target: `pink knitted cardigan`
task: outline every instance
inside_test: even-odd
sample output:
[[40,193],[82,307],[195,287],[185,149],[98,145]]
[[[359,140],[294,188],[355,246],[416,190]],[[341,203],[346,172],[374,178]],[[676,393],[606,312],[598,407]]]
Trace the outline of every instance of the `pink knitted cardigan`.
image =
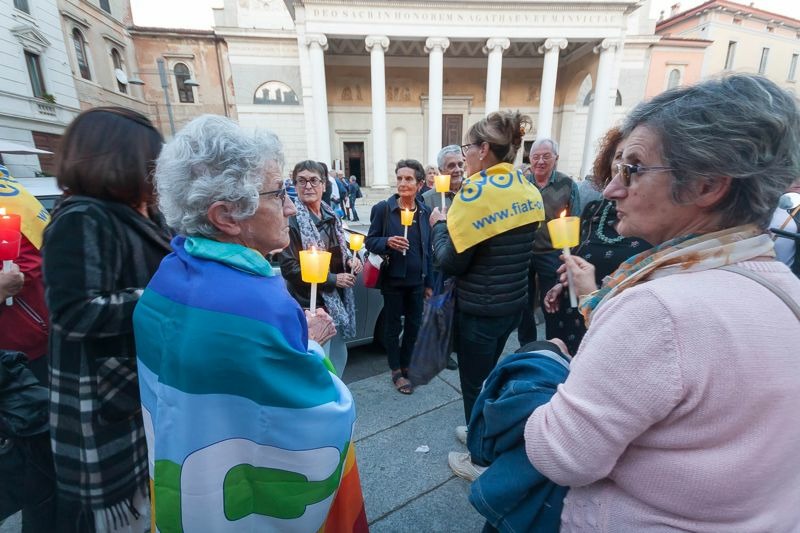
[[[779,532],[800,531],[800,323],[784,302],[762,286],[738,274],[717,270],[667,276],[629,289],[599,309],[573,363],[570,376],[549,403],[535,410],[525,426],[527,456],[538,470],[555,482],[572,487],[565,501],[561,531],[626,531]],[[781,263],[770,261],[737,264],[770,279],[800,302],[800,281]]]

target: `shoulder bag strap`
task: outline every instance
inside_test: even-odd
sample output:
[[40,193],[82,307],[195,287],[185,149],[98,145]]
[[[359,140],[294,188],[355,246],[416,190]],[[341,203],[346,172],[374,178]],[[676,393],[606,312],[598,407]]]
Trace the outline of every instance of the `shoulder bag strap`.
[[762,285],[771,291],[786,303],[800,321],[800,305],[785,291],[765,278],[749,270],[733,265],[724,266],[718,268],[720,269],[739,274],[752,280]]

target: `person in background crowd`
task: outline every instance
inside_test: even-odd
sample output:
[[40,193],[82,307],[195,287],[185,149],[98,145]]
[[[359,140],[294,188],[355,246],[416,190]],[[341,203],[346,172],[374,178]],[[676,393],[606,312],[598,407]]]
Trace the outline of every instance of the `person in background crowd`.
[[[621,237],[615,229],[618,220],[614,202],[601,197],[601,200],[589,202],[581,214],[581,230],[580,243],[571,253],[583,258],[595,267],[595,283],[599,286],[604,278],[618,268],[621,262],[632,256],[650,249],[649,243],[637,237]],[[555,337],[564,341],[570,353],[575,353],[586,332],[583,318],[576,308],[569,307],[569,295],[562,283],[556,283],[546,294],[544,300],[544,312],[554,315],[556,325],[553,333]],[[615,166],[622,161],[624,144],[620,128],[611,128],[600,142],[600,148],[593,165],[593,177],[590,183],[597,183],[602,189],[610,182],[616,171]]]
[[356,201],[358,198],[362,198],[362,193],[357,180],[356,176],[352,175],[350,177],[350,182],[348,186],[348,196],[350,212],[350,220],[355,221],[359,221],[359,217],[356,208]]
[[144,532],[151,527],[147,477],[147,453],[141,409],[132,322],[133,312],[143,290],[169,249],[169,233],[153,205],[154,194],[150,178],[164,139],[147,118],[136,112],[122,108],[100,107],[84,111],[69,125],[60,144],[57,183],[68,195],[56,209],[44,235],[43,268],[47,304],[52,326],[50,332],[51,439],[58,487],[58,531],[71,532],[115,531]]
[[[281,171],[284,157],[280,140],[271,132],[248,134],[228,118],[206,115],[189,122],[164,148],[155,176],[161,210],[178,235],[172,242],[172,252],[161,264],[136,309],[134,321],[154,493],[155,527],[161,531],[361,531],[367,528],[352,442],[355,413],[351,393],[332,371],[319,346],[337,333],[330,316],[320,309],[316,315],[306,314],[287,292],[285,282],[264,257],[290,244],[287,218],[296,213],[282,186]],[[321,167],[314,162],[316,189],[322,191]]]
[[[797,240],[777,235],[773,235],[773,239],[775,246],[775,250],[777,259],[785,264],[800,278],[800,261],[798,258],[800,251]],[[783,208],[779,205],[774,213],[770,224],[770,228],[774,228],[781,229],[788,232],[797,233],[800,231],[800,206],[789,208]],[[787,189],[786,193],[800,194],[800,178],[794,184]]]
[[[449,207],[455,194],[459,191],[463,179],[465,162],[460,146],[456,145],[448,145],[441,149],[437,157],[437,161],[439,165],[438,174],[446,174],[450,176],[450,190],[445,193],[445,207]],[[435,188],[431,188],[422,195],[422,199],[426,206],[431,210],[436,207],[441,207],[441,193],[436,192]]]
[[585,208],[590,202],[602,200],[602,190],[605,185],[604,182],[596,183],[596,181],[599,177],[591,174],[587,174],[582,181],[577,183],[579,201],[574,211],[577,213],[583,213]]
[[[445,195],[445,209],[450,207],[453,198],[460,188],[463,180],[465,162],[461,147],[457,145],[448,145],[441,149],[437,157],[437,161],[439,165],[439,174],[446,174],[450,176],[450,189]],[[427,191],[423,195],[423,201],[427,207],[431,210],[437,207],[442,207],[441,203],[442,193],[435,192],[435,188]],[[434,268],[433,275],[433,286],[436,291],[441,290],[444,282],[447,277],[438,269]],[[446,365],[447,369],[454,370],[458,368],[458,362],[450,355]]]
[[[331,190],[330,205],[334,213],[341,208],[342,198],[339,190],[338,183],[336,179],[336,173],[335,171],[331,174],[327,175],[327,179]],[[326,189],[328,187],[326,184]]]
[[[454,336],[466,422],[470,421],[474,404],[483,383],[498,361],[509,335],[518,326],[520,314],[528,298],[526,274],[531,260],[533,238],[539,222],[545,218],[541,194],[512,166],[523,137],[530,125],[530,118],[517,112],[506,111],[493,113],[470,127],[466,137],[468,141],[462,148],[469,177],[464,181],[449,210],[434,209],[429,220],[432,227],[434,264],[444,275],[456,277],[456,308],[454,322]],[[451,452],[447,460],[454,472],[465,479],[474,480],[482,470],[472,463],[468,453]],[[487,215],[504,210],[515,212],[515,216],[489,223]],[[458,426],[455,433],[462,442],[466,442],[466,426]]]
[[434,187],[435,183],[434,179],[438,172],[436,167],[432,165],[426,165],[425,168],[425,177],[424,181],[419,184],[418,196],[421,197],[426,192]]
[[329,173],[327,164],[323,162],[318,162],[323,168],[325,172],[323,175],[325,179],[324,180],[324,190],[322,194],[322,201],[330,206],[332,201],[333,187],[331,181],[328,179]]
[[355,300],[353,289],[357,275],[362,269],[361,261],[350,251],[340,220],[329,206],[322,203],[323,169],[318,163],[308,160],[296,164],[293,171],[293,179],[298,192],[295,215],[289,218],[289,244],[277,257],[290,294],[304,308],[310,307],[310,284],[302,281],[300,262],[300,251],[309,249],[313,246],[319,250],[324,250],[332,253],[327,281],[318,286],[318,307],[324,308],[333,320],[338,332],[324,347],[338,375],[343,376],[348,356],[346,339],[355,336]]
[[[47,349],[49,320],[45,299],[41,268],[42,260],[40,252],[44,229],[50,220],[49,212],[0,164],[0,197],[7,212],[21,215],[21,239],[19,257],[13,261],[10,272],[0,272],[0,350],[25,353],[28,367],[42,386],[49,387],[49,379]],[[7,466],[14,471],[0,471],[0,523],[4,514],[3,509],[13,512],[21,507],[23,533],[49,533],[55,530],[56,498],[52,456],[47,421],[45,417],[39,432],[23,437],[0,434],[0,460],[0,465]],[[0,393],[5,387],[9,395],[21,394],[20,383],[15,383],[7,373],[0,381]],[[15,446],[24,451],[25,463],[8,466],[9,459],[15,455],[10,449]],[[29,396],[20,396],[27,409],[31,409]],[[13,297],[11,305],[5,305],[8,297]],[[35,493],[35,502],[28,499]],[[47,409],[47,404],[42,401],[42,407]],[[43,391],[42,400],[47,397]]]
[[42,260],[40,251],[42,244],[44,229],[50,220],[50,215],[37,199],[27,191],[23,185],[10,176],[6,168],[0,164],[0,195],[9,213],[19,214],[22,221],[20,251],[19,257],[14,261],[15,271],[7,276],[6,281],[24,280],[20,287],[16,288],[12,305],[8,306],[4,304],[4,298],[0,300],[0,348],[25,353],[28,359],[29,367],[40,382],[45,385],[49,384],[47,351],[49,319],[45,299],[45,290],[42,278]]
[[342,171],[337,171],[335,178],[336,184],[339,192],[340,198],[339,208],[340,208],[343,214],[341,218],[348,220],[350,219],[349,213],[350,213],[348,193],[349,194],[347,183],[344,179]]
[[553,482],[571,487],[563,505],[561,532],[585,531],[585,524],[601,524],[604,531],[795,531],[800,521],[800,454],[800,424],[796,423],[800,394],[800,360],[796,344],[800,334],[800,281],[776,257],[766,229],[779,197],[800,173],[800,111],[794,97],[765,78],[751,75],[734,75],[667,91],[635,107],[621,125],[625,148],[616,173],[604,191],[605,198],[616,202],[619,235],[644,238],[655,247],[624,262],[597,291],[592,265],[577,257],[566,258],[589,330],[572,363],[569,377],[548,403],[534,410],[524,429],[527,454],[533,466]]
[[[561,263],[559,258],[562,251],[553,249],[546,222],[563,214],[567,216],[581,214],[576,210],[579,200],[577,184],[568,176],[556,170],[559,155],[557,142],[546,138],[534,142],[530,150],[530,158],[533,178],[532,182],[539,190],[543,199],[546,218],[537,231],[533,244],[534,252],[528,275],[528,292],[529,302],[523,311],[517,335],[521,346],[538,339],[534,314],[537,291],[543,309],[543,300],[547,291],[557,283],[556,272]],[[556,321],[554,315],[545,313],[546,338],[552,338],[556,329]]]
[[[417,160],[400,160],[396,165],[397,193],[373,206],[370,217],[370,225],[365,242],[366,247],[371,253],[388,256],[388,267],[383,269],[380,281],[384,304],[383,312],[384,340],[393,384],[401,394],[411,394],[414,390],[408,379],[408,367],[421,322],[424,298],[429,297],[432,291],[432,278],[430,228],[427,222],[430,212],[416,196],[418,185],[424,178],[424,169]],[[405,209],[413,212],[413,221],[405,238],[400,212]],[[402,329],[402,345],[400,339]]]

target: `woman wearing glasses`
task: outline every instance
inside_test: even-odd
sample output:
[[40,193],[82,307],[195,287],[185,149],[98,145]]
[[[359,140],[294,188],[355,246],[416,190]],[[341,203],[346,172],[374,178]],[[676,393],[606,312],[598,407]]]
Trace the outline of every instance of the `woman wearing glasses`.
[[[282,144],[272,132],[246,133],[230,119],[205,114],[189,123],[164,148],[154,175],[162,213],[179,235],[172,241],[173,252],[165,258],[139,301],[134,316],[142,401],[154,490],[155,523],[158,530],[214,531],[345,530],[344,525],[327,522],[346,513],[328,511],[342,498],[360,500],[358,483],[348,482],[354,412],[352,397],[341,381],[329,369],[320,346],[336,333],[330,317],[320,309],[313,317],[292,299],[278,270],[272,267],[265,256],[290,245],[288,218],[297,212],[282,183]],[[291,516],[252,510],[269,508],[300,510]],[[285,479],[293,479],[292,490],[287,492]],[[313,473],[315,482],[305,482]]]
[[327,281],[319,286],[318,307],[323,307],[334,320],[338,334],[324,347],[339,377],[343,375],[348,355],[345,339],[355,336],[355,301],[353,290],[357,274],[363,269],[359,258],[351,253],[340,220],[329,205],[322,201],[327,176],[322,164],[307,159],[294,165],[292,176],[297,192],[296,215],[289,219],[289,245],[277,256],[290,293],[304,309],[310,307],[310,284],[302,281],[299,259],[299,251],[314,248],[331,252],[332,256]]
[[[595,269],[595,282],[599,286],[604,278],[618,268],[621,262],[650,248],[649,242],[637,237],[623,237],[616,232],[616,225],[618,221],[614,202],[608,198],[589,202],[582,211],[580,222],[580,244],[572,250],[572,254],[582,258],[593,265]],[[576,352],[586,332],[583,318],[577,309],[569,307],[568,292],[563,284],[557,283],[548,291],[543,300],[545,312],[554,315],[553,322],[555,326],[552,335],[564,341],[571,354]],[[616,172],[616,165],[621,162],[624,145],[620,129],[615,127],[608,131],[600,144],[600,149],[594,162],[592,184],[603,190]],[[565,268],[562,264],[560,271],[563,273]]]
[[571,487],[562,511],[562,531],[573,531],[593,523],[596,531],[795,531],[800,521],[800,464],[797,408],[800,403],[800,359],[796,343],[800,335],[800,281],[776,258],[767,227],[779,197],[800,172],[800,111],[794,97],[763,77],[735,75],[665,92],[637,106],[622,123],[623,157],[603,195],[616,203],[619,235],[643,237],[655,247],[625,261],[596,291],[593,267],[580,258],[566,258],[589,330],[572,365],[569,377],[549,402],[535,410],[526,424],[525,441],[528,457],[535,468],[554,482]]

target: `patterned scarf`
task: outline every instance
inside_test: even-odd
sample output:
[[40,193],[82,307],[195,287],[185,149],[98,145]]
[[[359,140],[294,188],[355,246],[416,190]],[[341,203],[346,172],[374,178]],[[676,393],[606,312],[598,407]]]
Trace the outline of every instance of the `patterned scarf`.
[[678,273],[703,271],[760,257],[775,257],[773,244],[769,236],[756,226],[751,224],[734,227],[708,234],[682,236],[663,243],[624,261],[617,270],[603,280],[602,288],[581,299],[580,310],[588,327],[593,314],[600,306],[626,289],[650,280]]
[[[355,336],[355,300],[352,288],[341,289],[344,299],[340,295],[339,290],[325,291],[320,291],[327,311],[333,319],[334,323],[344,338],[351,338]],[[303,249],[309,249],[312,245],[321,250],[327,250],[328,246],[315,224],[307,207],[299,199],[295,201],[297,211],[296,218],[300,230]],[[342,252],[343,260],[345,266],[350,256],[349,249],[340,220],[326,203],[322,202],[321,207],[322,213],[333,217],[335,221],[335,230],[339,246]]]

